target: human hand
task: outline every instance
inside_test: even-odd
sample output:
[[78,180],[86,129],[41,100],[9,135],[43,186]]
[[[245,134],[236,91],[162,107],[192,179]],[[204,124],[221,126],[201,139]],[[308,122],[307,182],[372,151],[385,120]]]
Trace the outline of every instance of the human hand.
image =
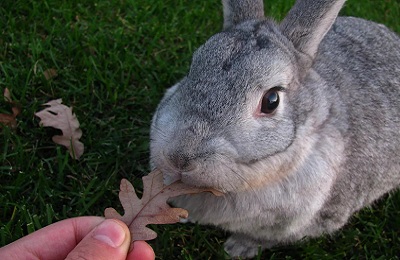
[[132,260],[136,259],[145,260],[155,259],[154,251],[145,241],[135,241],[133,245],[133,249],[129,251],[131,241],[129,229],[125,224],[118,220],[110,219],[105,220],[105,218],[90,216],[88,217],[80,217],[68,219],[50,225],[16,241],[4,247],[0,248],[0,257],[2,260],[21,259],[39,259],[43,260],[50,259],[93,259],[100,260],[105,259],[126,260]]

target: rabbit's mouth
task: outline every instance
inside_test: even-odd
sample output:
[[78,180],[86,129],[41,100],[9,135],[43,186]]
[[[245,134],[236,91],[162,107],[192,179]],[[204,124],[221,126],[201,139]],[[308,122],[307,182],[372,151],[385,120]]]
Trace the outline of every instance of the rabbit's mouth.
[[221,187],[216,187],[211,184],[207,183],[201,181],[201,179],[193,178],[193,176],[197,176],[200,174],[194,170],[190,172],[179,172],[167,171],[163,171],[163,181],[165,185],[169,185],[177,181],[180,181],[189,185],[200,188],[207,188],[205,189],[211,188],[217,191],[222,193],[226,193],[228,191],[227,190]]

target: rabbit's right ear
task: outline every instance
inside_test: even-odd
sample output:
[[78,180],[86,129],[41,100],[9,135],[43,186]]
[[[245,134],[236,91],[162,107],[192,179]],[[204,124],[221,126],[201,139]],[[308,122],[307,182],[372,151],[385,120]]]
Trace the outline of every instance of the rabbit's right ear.
[[260,19],[264,18],[264,9],[263,0],[222,0],[223,5],[224,21],[223,30],[227,29],[232,27],[244,21],[249,20],[256,19]]
[[283,34],[293,43],[295,48],[302,53],[308,56],[312,61],[315,57],[320,43],[335,21],[339,12],[346,0],[298,0],[280,25]]

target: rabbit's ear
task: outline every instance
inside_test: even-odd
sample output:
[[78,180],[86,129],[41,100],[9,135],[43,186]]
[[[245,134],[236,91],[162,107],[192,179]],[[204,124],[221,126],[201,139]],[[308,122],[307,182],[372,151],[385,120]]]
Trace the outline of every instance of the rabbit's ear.
[[227,29],[236,25],[244,21],[254,19],[260,19],[264,18],[264,9],[263,0],[222,0],[223,5],[224,21],[223,30]]
[[339,12],[346,0],[298,0],[280,25],[282,31],[293,43],[295,48],[302,53],[308,55],[312,61],[315,57],[318,47],[320,43],[335,21]]

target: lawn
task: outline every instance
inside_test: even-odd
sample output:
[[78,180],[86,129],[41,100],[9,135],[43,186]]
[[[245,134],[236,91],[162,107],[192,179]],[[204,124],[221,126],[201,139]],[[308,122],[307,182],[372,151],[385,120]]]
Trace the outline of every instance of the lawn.
[[[1,0],[0,9],[0,94],[7,87],[22,108],[16,130],[4,127],[0,130],[0,247],[49,224],[70,217],[86,215],[102,215],[105,207],[118,206],[118,190],[120,178],[127,178],[140,187],[140,177],[149,172],[149,128],[152,115],[165,90],[185,75],[188,69],[193,51],[209,37],[221,29],[222,21],[222,8],[219,0],[208,1],[176,0],[63,1],[57,0],[34,1],[30,0]],[[358,213],[344,229],[334,235],[306,241],[293,245],[275,248],[260,254],[259,259],[397,259],[400,254],[400,192],[385,197],[373,206]],[[225,257],[222,245],[227,236],[224,232],[210,227],[178,225],[154,226],[160,237],[151,242],[159,259],[221,259]],[[34,113],[42,108],[44,102],[62,97],[64,104],[72,107],[80,122],[83,133],[82,141],[85,145],[85,152],[80,160],[73,160],[64,148],[54,144],[50,138],[57,130],[40,127]],[[396,0],[349,0],[341,15],[362,17],[385,24],[400,33],[400,2]],[[294,0],[266,1],[266,13],[278,20],[282,19]],[[9,112],[10,106],[0,97],[0,113]],[[57,72],[56,76],[46,78],[44,73],[50,69]]]

